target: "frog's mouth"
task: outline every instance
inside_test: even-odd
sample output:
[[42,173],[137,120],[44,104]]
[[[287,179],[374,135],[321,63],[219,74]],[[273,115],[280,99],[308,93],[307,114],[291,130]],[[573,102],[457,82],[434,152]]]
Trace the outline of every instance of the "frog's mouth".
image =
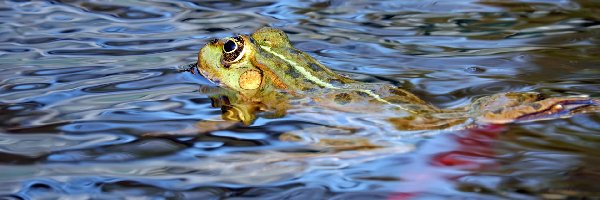
[[218,79],[209,75],[208,72],[207,72],[199,67],[195,67],[195,70],[199,72],[198,73],[206,79],[213,84],[218,86],[220,87],[224,87],[225,85],[221,83]]
[[211,83],[220,87],[221,87],[225,86],[217,79],[209,75],[209,73],[201,67],[200,68],[199,63],[194,63],[184,67],[186,69],[182,69],[180,70],[191,72],[189,73],[195,74],[193,75],[199,74]]

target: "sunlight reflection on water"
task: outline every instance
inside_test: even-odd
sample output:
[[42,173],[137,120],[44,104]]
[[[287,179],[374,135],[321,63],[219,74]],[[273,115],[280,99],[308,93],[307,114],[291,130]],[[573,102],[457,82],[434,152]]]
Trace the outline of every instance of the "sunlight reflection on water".
[[[589,114],[561,120],[454,131],[407,139],[394,133],[381,133],[385,128],[356,116],[322,112],[287,115],[281,118],[261,118],[250,127],[236,126],[224,130],[192,135],[175,134],[198,128],[198,122],[210,122],[221,118],[221,110],[211,107],[211,101],[199,88],[210,83],[196,75],[178,72],[176,67],[195,62],[198,49],[210,39],[250,32],[267,25],[284,29],[295,46],[339,72],[365,82],[389,82],[408,89],[440,107],[456,107],[468,104],[473,98],[508,91],[536,91],[548,96],[588,95],[600,98],[600,33],[599,5],[591,1],[343,1],[116,1],[94,2],[66,1],[0,1],[0,90],[0,194],[7,198],[77,198],[160,197],[184,199],[227,198],[283,199],[288,198],[385,198],[389,199],[418,198],[569,198],[598,197],[598,154],[600,114]],[[284,133],[316,127],[328,120],[336,120],[368,130],[338,137],[365,136],[388,146],[373,150],[330,151],[299,142],[280,140]],[[332,137],[308,133],[305,138]]]

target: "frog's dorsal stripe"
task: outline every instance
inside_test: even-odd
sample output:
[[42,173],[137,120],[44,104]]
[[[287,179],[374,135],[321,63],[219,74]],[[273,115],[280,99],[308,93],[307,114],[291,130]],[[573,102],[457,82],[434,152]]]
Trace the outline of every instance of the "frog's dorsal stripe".
[[333,85],[322,80],[317,77],[313,76],[310,72],[305,69],[307,68],[302,67],[297,63],[295,61],[289,60],[284,56],[274,51],[268,46],[261,46],[263,45],[259,46],[264,49],[266,51],[274,55],[283,60],[292,66],[296,70],[309,80],[320,86],[325,88],[336,89],[341,89]]
[[[286,57],[274,51],[268,46],[264,46],[260,45],[261,48],[266,51],[288,63],[291,66],[309,80],[320,86],[326,88],[333,89],[348,90],[343,88],[337,87],[329,83],[324,81],[313,75],[303,67],[299,64],[292,60],[286,59]],[[386,104],[391,105],[411,113],[417,113],[414,111],[406,108],[400,105],[392,103],[382,98],[378,94],[374,93],[370,90],[362,89],[352,89],[350,90],[364,92],[378,101],[382,102]]]
[[398,108],[406,111],[411,113],[415,113],[416,114],[418,112],[409,109],[397,104],[392,103],[382,98],[377,94],[376,94],[369,90],[363,89],[357,89],[356,91],[364,92],[365,93],[377,100],[386,104],[391,105]]

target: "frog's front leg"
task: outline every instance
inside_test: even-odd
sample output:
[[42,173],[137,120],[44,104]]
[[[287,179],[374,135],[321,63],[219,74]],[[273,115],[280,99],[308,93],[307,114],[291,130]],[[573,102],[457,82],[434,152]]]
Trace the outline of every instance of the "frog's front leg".
[[279,136],[280,141],[292,142],[307,145],[320,151],[329,152],[353,151],[356,150],[370,150],[390,146],[391,144],[384,141],[379,141],[374,143],[367,137],[359,135],[358,133],[364,131],[362,128],[354,127],[324,126],[318,126],[314,127],[310,127],[284,133]]
[[224,96],[220,97],[211,97],[212,105],[213,107],[217,107],[221,109],[221,119],[202,120],[194,124],[194,126],[180,130],[168,132],[153,132],[144,134],[144,136],[156,137],[161,136],[192,136],[231,128],[242,124],[246,126],[254,122],[256,118],[256,113],[262,109],[260,104],[230,104],[228,98]]
[[262,96],[259,98],[246,97],[236,94],[232,95],[227,91],[224,93],[218,93],[210,95],[210,98],[212,103],[212,107],[221,108],[221,116],[223,120],[241,122],[247,126],[252,124],[258,117],[271,118],[279,118],[285,115],[290,105],[286,103],[286,98],[278,94],[273,94]]
[[539,94],[530,92],[522,93],[509,92],[494,95],[482,98],[474,102],[471,107],[470,113],[477,123],[494,124],[502,124],[516,122],[526,122],[552,119],[569,117],[575,114],[600,111],[600,99],[596,99],[588,97],[557,97],[542,99]]

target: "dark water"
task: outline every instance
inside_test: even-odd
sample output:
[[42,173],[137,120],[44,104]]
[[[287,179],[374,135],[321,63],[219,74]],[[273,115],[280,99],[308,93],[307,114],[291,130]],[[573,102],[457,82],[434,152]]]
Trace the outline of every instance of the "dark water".
[[[295,45],[335,70],[369,82],[391,82],[410,89],[427,100],[445,108],[467,105],[473,98],[505,91],[537,91],[547,96],[588,95],[600,98],[600,1],[534,0],[512,1],[282,1],[119,1],[93,2],[69,0],[61,1],[0,1],[0,194],[7,199],[292,199],[463,199],[555,199],[600,198],[600,114],[586,114],[567,119],[454,131],[413,138],[407,144],[397,134],[377,133],[378,139],[398,143],[386,149],[331,152],[315,152],[307,145],[279,140],[281,134],[319,125],[292,114],[276,119],[261,118],[250,127],[239,126],[200,134],[186,135],[170,134],[194,129],[197,122],[220,119],[220,110],[212,107],[207,95],[199,92],[199,86],[210,84],[204,78],[177,71],[175,67],[195,62],[197,50],[211,38],[251,32],[263,26],[279,27],[288,33]],[[157,136],[147,133],[168,133]]]

